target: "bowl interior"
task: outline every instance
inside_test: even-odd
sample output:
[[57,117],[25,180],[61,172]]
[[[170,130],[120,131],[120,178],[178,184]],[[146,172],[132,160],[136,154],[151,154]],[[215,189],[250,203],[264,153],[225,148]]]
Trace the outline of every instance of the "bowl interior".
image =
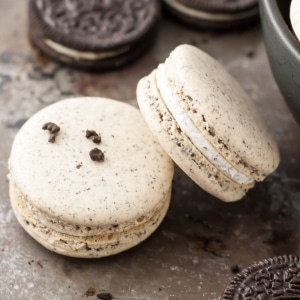
[[291,31],[292,32],[293,32],[290,20],[289,14],[291,2],[291,0],[285,0],[283,1],[281,0],[277,0],[275,1],[278,7],[279,11],[281,14],[285,22],[288,26]]

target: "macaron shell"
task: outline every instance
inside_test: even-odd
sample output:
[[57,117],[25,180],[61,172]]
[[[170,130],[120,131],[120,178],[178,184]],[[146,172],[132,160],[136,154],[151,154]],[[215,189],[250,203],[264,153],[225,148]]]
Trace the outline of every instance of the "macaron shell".
[[162,205],[158,210],[154,211],[148,219],[139,219],[129,226],[117,226],[101,228],[97,231],[92,228],[83,228],[82,226],[70,231],[68,226],[57,231],[58,224],[53,221],[50,225],[39,217],[24,201],[24,197],[18,190],[14,184],[10,184],[10,189],[11,203],[15,214],[19,222],[27,233],[46,248],[57,253],[73,257],[90,258],[104,257],[116,254],[126,250],[140,243],[148,237],[155,231],[162,221],[168,209],[171,195],[171,189],[163,200]]
[[263,180],[265,176],[273,171],[279,165],[279,152],[276,143],[267,128],[259,113],[252,102],[234,78],[230,76],[226,70],[217,62],[207,54],[194,46],[186,45],[181,45],[174,49],[164,64],[168,74],[168,79],[177,94],[181,96],[181,102],[187,113],[202,133],[221,154],[226,158],[239,170],[247,175],[251,175],[257,181]]
[[[17,135],[13,144],[9,163],[11,177],[24,195],[30,195],[30,201],[34,207],[51,216],[60,218],[64,222],[87,226],[117,224],[133,220],[150,211],[160,203],[168,193],[173,173],[173,163],[161,147],[152,136],[139,111],[130,105],[115,101],[102,98],[76,98],[58,102],[42,110],[27,121]],[[85,133],[87,129],[94,130],[102,135],[102,142],[98,147],[105,153],[105,162],[97,162],[90,160],[89,151],[98,146],[86,138]],[[45,122],[53,122],[62,127],[54,144],[48,142],[49,133],[41,128]],[[51,201],[46,193],[51,191]]]
[[181,169],[195,182],[205,190],[215,196],[224,201],[235,201],[241,199],[252,185],[245,187],[241,187],[217,170],[193,145],[190,141],[180,130],[174,119],[167,109],[161,98],[156,85],[155,76],[155,70],[150,75],[141,79],[138,84],[137,89],[137,97],[140,109],[145,119],[153,133],[157,138],[159,142]]
[[293,0],[291,1],[290,10],[290,19],[293,30],[299,41],[300,39],[300,1],[298,0]]

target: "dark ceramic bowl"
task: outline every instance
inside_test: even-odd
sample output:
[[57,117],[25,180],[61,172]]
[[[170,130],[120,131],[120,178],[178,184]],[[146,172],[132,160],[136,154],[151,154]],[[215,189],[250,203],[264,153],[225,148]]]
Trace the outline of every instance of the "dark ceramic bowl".
[[274,77],[284,98],[296,120],[300,125],[300,41],[298,41],[292,30],[289,16],[289,12],[291,0],[260,0],[260,14],[263,31],[264,40],[267,53]]

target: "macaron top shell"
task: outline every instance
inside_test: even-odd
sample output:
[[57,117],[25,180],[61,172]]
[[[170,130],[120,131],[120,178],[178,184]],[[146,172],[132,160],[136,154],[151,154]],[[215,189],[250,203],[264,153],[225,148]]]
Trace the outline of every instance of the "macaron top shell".
[[[129,222],[146,214],[163,205],[162,201],[167,198],[170,189],[173,173],[173,163],[153,137],[138,110],[130,105],[104,98],[75,98],[58,102],[47,107],[38,112],[25,123],[17,135],[13,144],[9,163],[10,173],[10,178],[14,180],[23,195],[30,195],[30,203],[36,208],[45,214],[72,224],[91,226],[101,226]],[[41,129],[46,122],[53,122],[60,127],[54,143],[48,142],[49,131]],[[93,161],[88,153],[95,147],[101,149],[104,154],[104,161]],[[86,137],[86,130],[92,130],[101,135],[101,143],[98,145]]]
[[248,175],[252,176],[257,180],[261,180],[275,169],[279,163],[279,153],[276,143],[270,133],[252,101],[236,81],[220,64],[207,54],[194,46],[186,45],[180,45],[172,52],[163,65],[162,71],[168,80],[168,87],[164,86],[159,87],[163,96],[165,89],[172,89],[178,100],[195,125],[199,128],[201,132],[213,146],[238,169],[248,169]]

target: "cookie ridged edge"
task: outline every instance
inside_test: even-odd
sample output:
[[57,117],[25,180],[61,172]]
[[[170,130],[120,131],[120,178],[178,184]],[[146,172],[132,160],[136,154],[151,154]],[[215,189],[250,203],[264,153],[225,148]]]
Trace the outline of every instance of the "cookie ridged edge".
[[[260,270],[273,266],[285,264],[288,266],[289,264],[296,263],[300,264],[300,256],[294,255],[281,255],[283,256],[278,256],[270,258],[265,259],[261,261],[257,262],[243,270],[238,274],[234,277],[230,284],[228,285],[223,294],[220,300],[235,300],[237,295],[238,290],[241,285],[249,276],[253,275]],[[300,273],[300,268],[299,271]]]

